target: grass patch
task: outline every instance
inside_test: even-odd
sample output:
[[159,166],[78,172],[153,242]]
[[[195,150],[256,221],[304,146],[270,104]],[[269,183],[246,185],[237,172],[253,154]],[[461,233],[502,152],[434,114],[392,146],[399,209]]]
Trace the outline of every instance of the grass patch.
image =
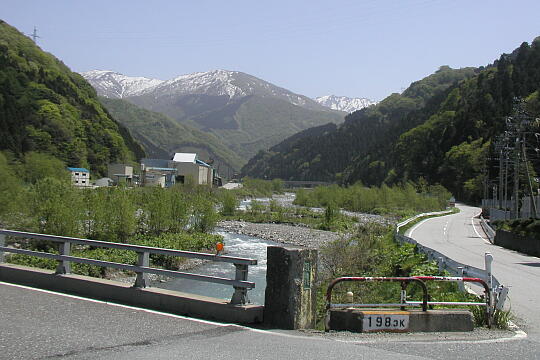
[[[346,276],[372,276],[391,277],[428,276],[450,276],[446,271],[440,272],[435,261],[429,261],[426,256],[418,252],[416,246],[409,244],[399,245],[394,239],[394,233],[390,227],[375,224],[359,225],[357,232],[352,237],[339,239],[327,245],[320,250],[321,258],[319,290],[317,296],[318,302],[317,306],[318,328],[324,328],[326,291],[330,282],[336,278]],[[391,282],[344,282],[333,288],[332,303],[348,303],[347,292],[354,292],[354,303],[398,303],[400,299],[400,284]],[[481,302],[480,298],[474,295],[460,291],[457,283],[449,282],[426,282],[431,301],[468,301]],[[407,288],[407,300],[422,300],[422,291],[419,285],[410,283]],[[482,324],[480,314],[477,314],[478,324]],[[450,306],[433,306],[433,308],[447,308]],[[485,308],[481,308],[482,314]]]

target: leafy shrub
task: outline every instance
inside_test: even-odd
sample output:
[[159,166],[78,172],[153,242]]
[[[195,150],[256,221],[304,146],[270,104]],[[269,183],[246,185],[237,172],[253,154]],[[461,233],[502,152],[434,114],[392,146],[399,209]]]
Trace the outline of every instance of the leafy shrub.
[[227,190],[226,190],[221,193],[220,198],[221,209],[220,213],[225,216],[229,216],[234,215],[237,207],[238,207],[239,203],[239,202],[236,196],[231,192]]

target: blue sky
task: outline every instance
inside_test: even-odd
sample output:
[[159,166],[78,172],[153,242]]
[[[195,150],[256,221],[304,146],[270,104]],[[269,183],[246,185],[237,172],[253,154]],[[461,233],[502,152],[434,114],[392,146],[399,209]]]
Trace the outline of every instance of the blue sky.
[[334,0],[212,1],[208,0],[186,1],[93,0],[89,1],[57,0],[2,0],[2,19],[28,35],[37,26],[39,45],[59,58],[74,71],[80,72],[95,69],[113,70],[127,75],[169,79],[181,74],[218,69],[236,70],[248,73],[298,93],[312,97],[329,94],[363,97],[380,100],[437,70],[440,65],[448,65],[454,68],[487,65],[505,52],[510,52],[525,41],[529,42],[540,35],[540,0],[491,1],[477,0]]

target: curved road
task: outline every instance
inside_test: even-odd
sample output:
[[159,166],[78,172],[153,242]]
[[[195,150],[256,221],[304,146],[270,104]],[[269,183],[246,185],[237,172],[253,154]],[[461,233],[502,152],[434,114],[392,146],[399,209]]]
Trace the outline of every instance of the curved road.
[[504,285],[510,287],[509,297],[507,301],[516,317],[515,322],[528,333],[529,338],[540,344],[540,258],[526,255],[491,244],[487,239],[476,217],[480,212],[480,208],[459,204],[460,213],[425,220],[409,230],[407,234],[421,244],[436,250],[459,262],[484,269],[484,252],[490,252],[494,258],[492,267],[494,276]]

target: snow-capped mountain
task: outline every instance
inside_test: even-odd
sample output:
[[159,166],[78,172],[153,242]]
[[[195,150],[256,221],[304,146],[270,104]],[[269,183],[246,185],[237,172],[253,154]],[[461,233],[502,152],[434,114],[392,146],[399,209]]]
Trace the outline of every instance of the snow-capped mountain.
[[318,103],[305,96],[297,94],[248,74],[237,71],[217,70],[181,75],[170,80],[165,81],[140,77],[131,77],[110,71],[94,70],[80,74],[95,88],[99,95],[111,98],[123,98],[139,96],[149,96],[155,98],[190,95],[228,96],[230,100],[234,100],[252,95],[263,97],[279,98],[295,105],[314,110],[325,110]]
[[146,77],[130,77],[116,72],[103,70],[92,70],[81,74],[96,90],[100,96],[103,96],[109,98],[122,98],[139,95],[143,91],[160,84],[164,81],[163,80],[144,78]]
[[[299,131],[331,122],[336,124],[344,121],[344,114],[328,108],[305,96],[290,91],[248,74],[236,71],[218,70],[183,75],[164,81],[139,77],[129,77],[114,72],[97,70],[82,74],[96,90],[99,95],[111,98],[120,98],[145,109],[166,115],[177,122],[217,136],[225,145],[244,161],[255,155],[260,149],[267,149]],[[159,143],[162,139],[152,139]]]
[[315,98],[315,101],[324,106],[332,109],[346,112],[350,113],[362,109],[371,105],[377,104],[377,102],[366,98],[351,98],[344,96],[327,95]]

